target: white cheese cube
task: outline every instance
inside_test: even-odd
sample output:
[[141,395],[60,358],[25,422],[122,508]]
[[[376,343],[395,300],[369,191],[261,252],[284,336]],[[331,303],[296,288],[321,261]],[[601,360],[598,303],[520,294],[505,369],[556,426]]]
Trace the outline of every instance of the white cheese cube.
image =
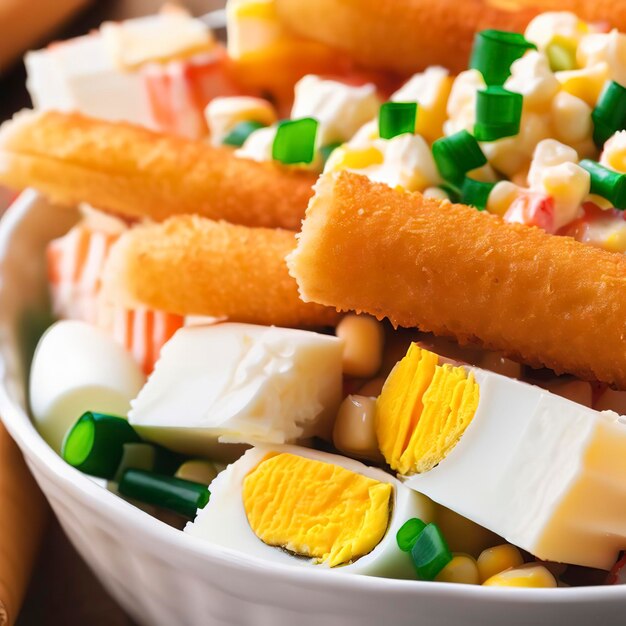
[[299,330],[230,323],[183,328],[165,345],[151,377],[132,404],[129,421],[146,437],[180,451],[192,454],[206,454],[215,442],[240,443],[261,442],[284,443],[315,435],[329,435],[331,421],[334,417],[341,401],[342,381],[342,342],[335,337]]

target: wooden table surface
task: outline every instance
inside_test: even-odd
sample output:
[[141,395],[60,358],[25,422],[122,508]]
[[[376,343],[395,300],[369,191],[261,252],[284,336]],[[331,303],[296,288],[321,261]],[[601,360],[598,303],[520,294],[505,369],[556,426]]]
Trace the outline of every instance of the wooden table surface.
[[[48,530],[17,626],[129,626],[133,623],[108,595],[70,544],[56,521],[52,521]],[[103,21],[153,13],[163,4],[163,0],[96,0],[91,6],[60,30],[50,34],[49,40],[40,42],[40,47],[51,41],[81,35],[97,27]],[[25,70],[21,63],[0,77],[0,121],[9,118],[15,112],[31,104],[25,88]],[[187,7],[196,15],[208,12],[223,3],[215,0],[187,0],[176,3]]]

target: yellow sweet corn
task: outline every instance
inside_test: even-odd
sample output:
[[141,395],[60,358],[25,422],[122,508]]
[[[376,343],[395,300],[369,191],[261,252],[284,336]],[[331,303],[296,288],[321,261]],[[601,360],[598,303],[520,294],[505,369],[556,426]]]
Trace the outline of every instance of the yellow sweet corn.
[[477,563],[481,584],[498,574],[506,570],[519,567],[523,564],[523,558],[518,548],[509,544],[504,544],[494,547],[488,548],[481,553],[477,559]]
[[484,582],[482,586],[515,587],[540,588],[552,588],[557,586],[556,580],[547,568],[541,565],[533,564],[529,564],[523,567],[510,569],[495,575]]

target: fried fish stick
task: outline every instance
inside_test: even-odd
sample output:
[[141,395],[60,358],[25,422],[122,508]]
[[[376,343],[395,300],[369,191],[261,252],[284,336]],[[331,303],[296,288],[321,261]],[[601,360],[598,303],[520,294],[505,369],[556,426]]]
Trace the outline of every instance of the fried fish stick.
[[309,206],[296,251],[287,258],[291,274],[297,279],[302,300],[388,318],[393,324],[455,337],[460,343],[476,342],[534,366],[542,365],[588,379],[596,379],[626,389],[626,258],[567,238],[551,235],[535,227],[506,223],[499,218],[467,207],[394,190],[360,176],[344,172],[321,177]]
[[234,321],[293,327],[334,325],[339,315],[332,309],[302,302],[299,298],[296,283],[288,274],[285,256],[295,248],[295,233],[286,230],[244,227],[193,216],[177,216],[163,223],[135,227],[126,232],[112,248],[104,273],[104,295],[116,303],[133,307],[139,304],[154,309],[185,315],[203,315],[228,318]]
[[455,73],[466,69],[475,31],[486,28],[492,28],[522,32],[530,20],[542,11],[573,11],[583,19],[593,22],[608,22],[621,30],[626,30],[626,3],[611,0],[349,0],[275,0],[280,20],[295,33],[339,49],[367,67],[390,70],[403,74],[410,74],[433,64],[444,65]]
[[235,157],[231,148],[211,147],[208,143],[160,134],[124,123],[115,123],[55,112],[38,113],[30,111],[18,114],[0,130],[0,182],[15,188],[33,187],[62,205],[85,202],[130,218],[149,218],[160,221],[172,215],[195,213],[211,218],[252,226],[279,227],[295,230],[299,228],[315,177],[312,173],[288,169],[273,163],[261,163]]

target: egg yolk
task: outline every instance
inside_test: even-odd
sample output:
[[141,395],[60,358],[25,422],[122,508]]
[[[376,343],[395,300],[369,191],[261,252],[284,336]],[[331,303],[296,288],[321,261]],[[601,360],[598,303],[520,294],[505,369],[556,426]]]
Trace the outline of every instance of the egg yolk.
[[479,401],[479,387],[472,374],[468,374],[464,368],[438,364],[438,355],[422,349],[416,344],[412,344],[404,358],[398,363],[389,376],[377,401],[376,412],[376,433],[380,449],[390,467],[401,474],[424,473],[437,465],[455,446],[474,417]]
[[268,545],[280,547],[301,556],[311,557],[332,567],[352,562],[372,551],[383,538],[389,524],[392,490],[391,484],[378,481],[333,464],[314,460],[287,453],[269,456],[244,478],[242,495],[244,508],[250,526],[259,539]]

